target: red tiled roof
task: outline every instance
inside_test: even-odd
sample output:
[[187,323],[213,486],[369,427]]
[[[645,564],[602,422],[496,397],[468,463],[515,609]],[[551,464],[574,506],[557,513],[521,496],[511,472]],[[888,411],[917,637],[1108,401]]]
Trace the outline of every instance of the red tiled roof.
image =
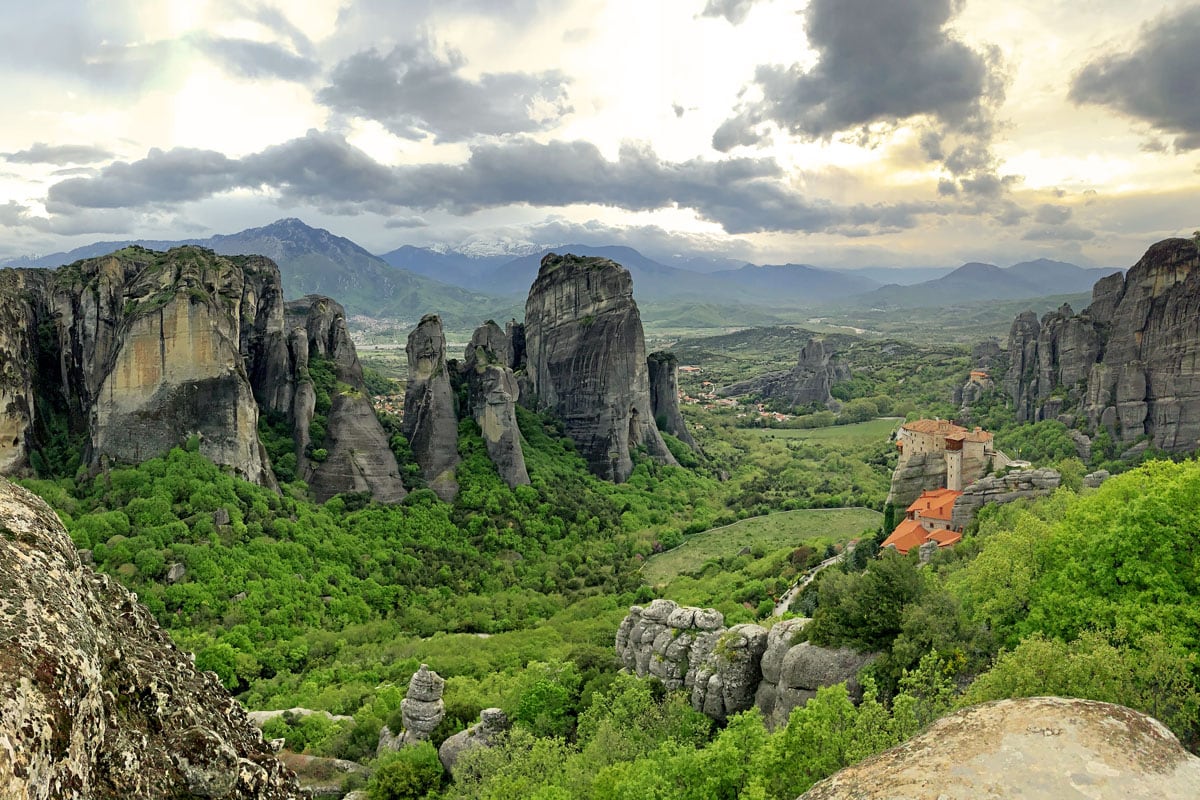
[[967,429],[957,425],[949,420],[939,420],[922,419],[906,423],[901,427],[905,430],[920,433],[948,435],[955,433],[967,433]]
[[936,530],[929,533],[927,538],[937,542],[940,548],[950,546],[962,540],[962,533],[957,531],[947,530]]
[[900,523],[892,533],[884,541],[880,547],[885,548],[893,545],[899,553],[906,554],[912,549],[919,546],[928,538],[929,532],[922,527],[919,521],[906,519]]
[[917,518],[934,519],[945,521],[951,520],[951,513],[955,502],[962,492],[946,489],[939,489],[923,492],[905,511],[911,514],[915,514]]

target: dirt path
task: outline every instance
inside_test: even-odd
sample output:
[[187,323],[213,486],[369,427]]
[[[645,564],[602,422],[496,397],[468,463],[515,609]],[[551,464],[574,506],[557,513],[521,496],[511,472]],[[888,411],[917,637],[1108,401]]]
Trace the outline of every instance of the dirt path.
[[810,585],[819,573],[827,567],[839,562],[853,552],[854,544],[850,542],[842,552],[823,561],[811,570],[787,591],[776,605],[772,616],[780,616],[788,611],[792,602],[806,587]]

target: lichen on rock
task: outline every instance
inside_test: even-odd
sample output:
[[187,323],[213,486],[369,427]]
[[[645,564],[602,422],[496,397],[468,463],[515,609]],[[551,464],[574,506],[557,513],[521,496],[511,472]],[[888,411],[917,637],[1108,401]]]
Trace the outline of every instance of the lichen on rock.
[[132,593],[82,563],[62,524],[43,500],[0,478],[0,642],[0,795],[7,798],[125,800],[179,797],[280,800],[302,796],[293,775],[280,764],[239,705],[210,673],[197,672],[187,654],[179,650]]

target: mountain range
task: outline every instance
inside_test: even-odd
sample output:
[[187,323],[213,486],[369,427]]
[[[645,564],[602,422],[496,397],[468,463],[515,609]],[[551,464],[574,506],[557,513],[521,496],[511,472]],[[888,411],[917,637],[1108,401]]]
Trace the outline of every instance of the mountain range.
[[615,261],[630,270],[638,301],[659,314],[677,318],[679,309],[701,308],[730,324],[748,307],[783,312],[816,305],[852,308],[920,308],[1040,297],[1089,291],[1096,281],[1118,269],[1087,269],[1064,262],[1041,259],[1007,267],[971,262],[951,271],[942,268],[833,270],[805,264],[757,265],[731,259],[680,253],[659,261],[629,247],[564,244],[514,256],[404,246],[377,256],[348,239],[291,218],[239,232],[202,239],[105,241],[49,256],[11,260],[0,267],[53,267],[110,252],[132,244],[160,250],[184,244],[206,247],[221,255],[258,254],[273,259],[281,268],[285,294],[290,298],[319,293],[339,299],[348,313],[413,323],[424,314],[436,310],[448,327],[473,328],[480,319],[522,317],[521,302],[537,274],[542,257],[551,252],[601,257]]
[[970,262],[942,277],[906,286],[892,284],[881,287],[859,298],[860,302],[882,308],[922,308],[975,302],[983,300],[1011,300],[1090,291],[1098,280],[1122,270],[1099,268],[1083,268],[1070,263],[1045,259],[1039,259],[1002,268],[991,264]]

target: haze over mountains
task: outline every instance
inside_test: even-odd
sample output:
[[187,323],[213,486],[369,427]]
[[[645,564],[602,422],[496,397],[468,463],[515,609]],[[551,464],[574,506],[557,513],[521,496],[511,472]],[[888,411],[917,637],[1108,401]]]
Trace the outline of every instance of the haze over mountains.
[[261,254],[280,264],[286,296],[293,298],[316,293],[339,298],[349,313],[414,323],[423,314],[435,308],[450,326],[515,315],[546,253],[554,252],[608,258],[625,266],[633,277],[636,295],[642,303],[672,306],[666,316],[752,324],[762,310],[822,306],[885,308],[918,308],[1085,292],[1098,280],[1116,269],[1087,269],[1064,262],[1041,259],[1005,267],[973,262],[952,270],[941,268],[832,270],[804,264],[758,265],[707,255],[680,253],[656,260],[630,247],[568,243],[521,253],[479,255],[456,250],[404,246],[377,256],[350,240],[289,217],[262,227],[202,239],[115,241],[99,242],[64,253],[8,261],[4,267],[52,267],[107,253],[133,243],[158,250],[185,244],[203,246],[223,255]]

